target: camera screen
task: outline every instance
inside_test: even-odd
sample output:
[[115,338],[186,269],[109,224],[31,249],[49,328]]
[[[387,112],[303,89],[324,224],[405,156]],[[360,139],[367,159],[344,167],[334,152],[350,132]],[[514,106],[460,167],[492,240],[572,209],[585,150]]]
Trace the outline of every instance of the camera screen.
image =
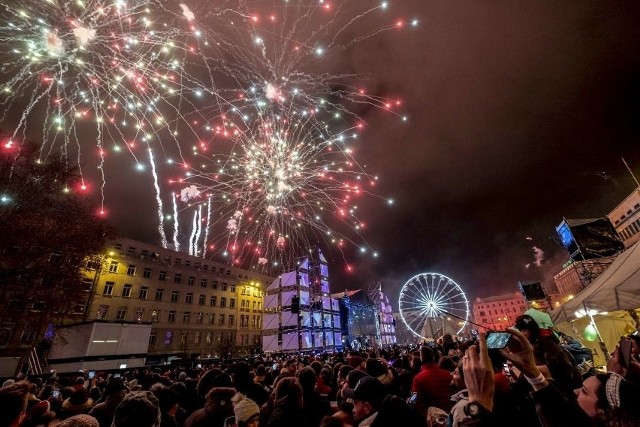
[[486,336],[487,349],[500,349],[506,347],[511,337],[511,334],[507,332],[493,332]]

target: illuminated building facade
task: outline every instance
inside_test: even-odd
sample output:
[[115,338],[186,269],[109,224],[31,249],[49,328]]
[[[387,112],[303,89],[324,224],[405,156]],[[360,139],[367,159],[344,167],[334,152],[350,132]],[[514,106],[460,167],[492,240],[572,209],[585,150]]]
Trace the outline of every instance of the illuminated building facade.
[[640,188],[637,188],[607,215],[615,229],[627,248],[640,240]]
[[474,321],[484,326],[485,328],[493,330],[503,330],[513,326],[517,317],[525,312],[528,307],[523,295],[519,292],[481,298],[477,298],[473,303],[473,311]]
[[91,293],[85,312],[85,321],[98,320],[102,321],[148,323],[152,325],[148,349],[148,359],[159,361],[178,356],[207,357],[227,356],[231,353],[246,354],[260,347],[264,293],[265,285],[273,281],[272,277],[153,245],[128,239],[120,239],[110,244],[101,268],[95,269],[89,264],[85,281]]

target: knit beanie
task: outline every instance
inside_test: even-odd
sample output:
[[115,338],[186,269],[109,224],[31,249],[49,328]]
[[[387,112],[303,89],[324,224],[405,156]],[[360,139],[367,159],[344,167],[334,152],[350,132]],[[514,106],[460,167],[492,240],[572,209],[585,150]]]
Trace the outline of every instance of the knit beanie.
[[160,424],[160,413],[158,400],[151,392],[145,391],[137,391],[128,393],[115,411],[113,420],[112,427],[158,427]]
[[260,414],[260,410],[257,404],[252,400],[239,393],[233,398],[234,405],[234,409],[235,419],[236,423],[242,422],[246,423],[251,418]]
[[73,416],[66,419],[57,425],[57,427],[99,427],[99,423],[98,423],[97,419],[92,416],[84,414],[79,414],[74,416]]

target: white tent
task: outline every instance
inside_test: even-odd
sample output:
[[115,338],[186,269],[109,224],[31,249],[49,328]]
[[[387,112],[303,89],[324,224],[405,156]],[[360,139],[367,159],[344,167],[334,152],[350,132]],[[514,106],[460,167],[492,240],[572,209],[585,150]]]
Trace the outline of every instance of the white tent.
[[[634,320],[626,311],[640,309],[640,245],[636,244],[618,256],[612,264],[597,279],[571,300],[555,309],[549,313],[557,328],[563,332],[580,337],[584,329],[591,321],[590,315],[592,316],[602,339],[608,351],[613,351],[621,336],[634,329]],[[603,355],[598,353],[599,345],[594,342],[582,342],[588,347],[596,351],[596,359],[604,363]]]
[[623,310],[632,310],[640,307],[640,245],[636,244],[618,256],[615,260],[597,279],[571,300],[551,312],[551,317],[555,323],[573,320],[584,316],[589,312],[593,314]]

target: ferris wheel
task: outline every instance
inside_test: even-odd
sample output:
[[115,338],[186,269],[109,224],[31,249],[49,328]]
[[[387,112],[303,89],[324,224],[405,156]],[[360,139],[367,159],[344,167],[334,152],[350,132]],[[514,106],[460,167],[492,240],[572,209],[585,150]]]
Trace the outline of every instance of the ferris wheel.
[[413,334],[424,339],[436,338],[446,333],[459,334],[464,328],[469,318],[469,303],[464,292],[458,284],[450,278],[439,273],[421,273],[408,280],[403,286],[400,292],[399,303],[399,308],[402,321]]

